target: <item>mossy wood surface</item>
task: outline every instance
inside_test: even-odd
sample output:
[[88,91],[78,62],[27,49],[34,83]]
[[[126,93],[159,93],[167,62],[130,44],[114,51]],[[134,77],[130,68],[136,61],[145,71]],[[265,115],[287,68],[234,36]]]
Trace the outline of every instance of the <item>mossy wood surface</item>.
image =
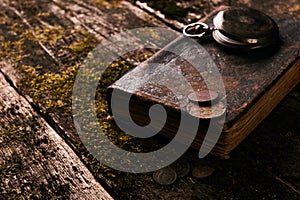
[[16,91],[6,80],[3,74],[0,73],[0,137],[0,155],[0,171],[1,169],[0,187],[1,199],[98,199],[109,200],[111,197],[96,180],[88,169],[74,152],[65,142],[47,123],[42,117],[40,117],[27,100]]

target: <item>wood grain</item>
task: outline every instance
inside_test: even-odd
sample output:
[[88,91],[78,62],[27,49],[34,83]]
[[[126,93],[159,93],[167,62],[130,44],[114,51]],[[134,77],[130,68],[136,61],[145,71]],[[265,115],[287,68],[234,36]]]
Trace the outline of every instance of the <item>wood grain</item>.
[[0,182],[1,186],[0,193],[1,198],[7,199],[10,198],[36,198],[40,199],[45,198],[92,199],[99,199],[108,200],[112,198],[95,179],[77,156],[65,142],[32,108],[25,98],[20,95],[6,80],[2,73],[0,73],[0,133],[0,164],[1,178]]

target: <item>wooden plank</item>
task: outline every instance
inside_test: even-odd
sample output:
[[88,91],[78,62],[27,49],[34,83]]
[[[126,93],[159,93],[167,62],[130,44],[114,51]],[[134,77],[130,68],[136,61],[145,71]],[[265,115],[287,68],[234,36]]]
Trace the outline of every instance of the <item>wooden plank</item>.
[[64,141],[32,108],[25,98],[20,95],[5,79],[2,73],[0,73],[0,164],[0,195],[1,199],[8,199],[19,198],[29,199],[36,198],[40,199],[43,198],[52,199],[57,198],[80,199],[99,199],[108,200],[112,198],[95,179],[78,157]]
[[262,2],[258,0],[234,0],[236,1],[228,0],[211,0],[207,1],[203,0],[195,1],[179,1],[181,2],[173,1],[165,1],[131,0],[133,2],[142,9],[152,14],[163,21],[176,29],[180,30],[187,24],[195,22],[203,18],[209,14],[213,10],[220,6],[245,6],[254,8],[262,11],[271,16],[274,12],[279,13],[278,18],[284,19],[293,17],[296,19],[299,13],[298,6],[297,2],[293,1],[279,1],[271,0]]
[[[139,1],[131,0],[142,9],[152,14],[163,21],[170,26],[180,30],[187,24],[195,22],[209,14],[217,5],[221,3],[221,1],[215,3],[215,1],[206,1],[202,0],[198,1],[187,1],[181,2],[171,1],[165,2],[167,1],[147,1],[143,0]],[[228,5],[231,2],[226,1],[222,1],[222,4]]]

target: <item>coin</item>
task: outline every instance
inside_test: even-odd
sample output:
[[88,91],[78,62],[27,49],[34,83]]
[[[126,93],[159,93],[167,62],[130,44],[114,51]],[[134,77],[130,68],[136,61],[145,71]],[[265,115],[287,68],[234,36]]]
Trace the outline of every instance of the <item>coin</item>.
[[172,168],[168,167],[157,170],[153,173],[153,177],[154,181],[158,183],[158,184],[165,185],[169,185],[175,182],[177,178],[177,174]]
[[190,171],[190,165],[188,161],[184,160],[181,160],[177,161],[170,165],[170,169],[171,168],[177,173],[177,177],[180,178],[181,178],[187,175]]
[[189,94],[188,97],[189,101],[197,103],[206,103],[211,102],[217,99],[218,97],[218,93],[212,90],[203,90],[195,92]]
[[207,166],[199,166],[195,167],[192,171],[192,175],[196,178],[205,178],[211,175],[212,175],[215,170],[211,167]]
[[201,106],[197,105],[194,103],[188,103],[186,108],[189,114],[196,117],[203,119],[210,119],[222,116],[226,111],[226,105],[224,102],[220,101],[210,106]]

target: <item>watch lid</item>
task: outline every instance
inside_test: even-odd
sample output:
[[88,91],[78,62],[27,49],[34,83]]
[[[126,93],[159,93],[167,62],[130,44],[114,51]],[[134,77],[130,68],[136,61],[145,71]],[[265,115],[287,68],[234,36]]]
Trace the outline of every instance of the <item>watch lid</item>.
[[278,40],[279,31],[277,25],[272,18],[261,12],[257,10],[251,8],[241,7],[231,7],[221,11],[214,17],[213,21],[215,29],[213,36],[218,42],[226,46],[246,47],[251,48],[256,48],[268,46]]

